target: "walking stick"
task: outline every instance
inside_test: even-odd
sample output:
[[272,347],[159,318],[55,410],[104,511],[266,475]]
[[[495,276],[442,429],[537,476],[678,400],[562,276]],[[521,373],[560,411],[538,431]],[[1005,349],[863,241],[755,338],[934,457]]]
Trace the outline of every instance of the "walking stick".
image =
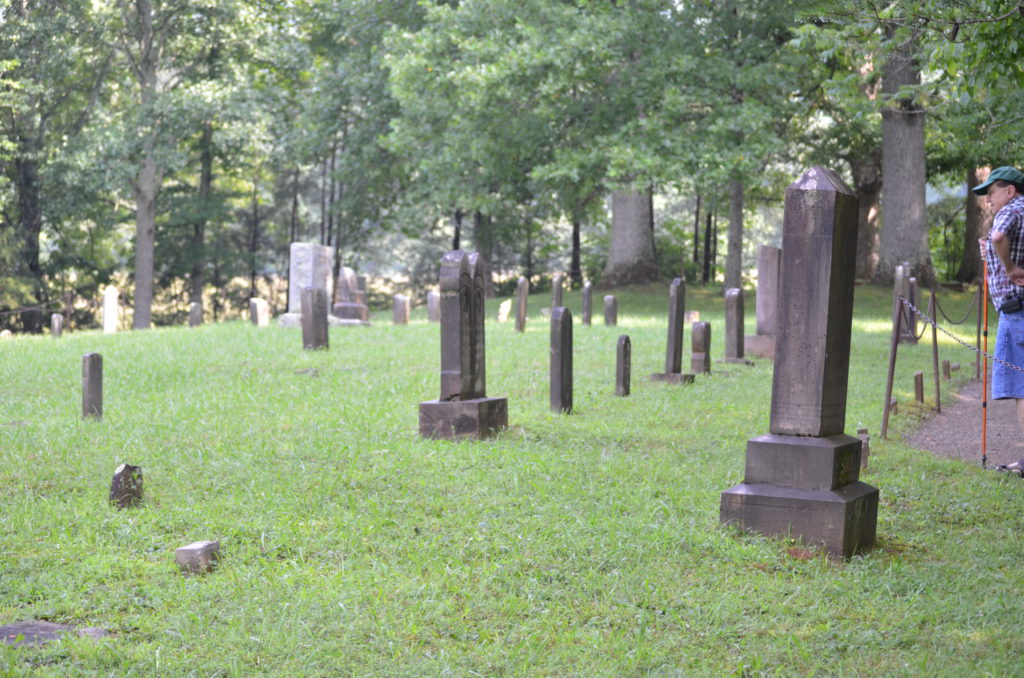
[[988,304],[987,261],[983,255],[982,259],[983,267],[983,290],[981,301],[983,308],[983,352],[982,361],[983,365],[982,376],[982,428],[981,445],[982,457],[981,461],[982,469],[986,469],[987,461],[986,449],[987,441],[987,396],[988,332]]

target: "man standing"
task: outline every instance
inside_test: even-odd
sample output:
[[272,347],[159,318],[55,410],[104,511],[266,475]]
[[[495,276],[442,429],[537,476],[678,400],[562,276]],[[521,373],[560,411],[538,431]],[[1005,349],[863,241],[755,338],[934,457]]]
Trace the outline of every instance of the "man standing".
[[[1024,175],[1014,167],[1004,166],[993,170],[986,181],[973,189],[975,194],[986,196],[994,218],[989,237],[979,240],[986,261],[989,290],[993,303],[1000,312],[996,339],[995,356],[1008,364],[1024,367]],[[993,363],[992,382],[992,399],[1015,398],[1018,422],[1024,434],[1024,374],[998,361]],[[1005,467],[1020,474],[1024,474],[1024,459]]]

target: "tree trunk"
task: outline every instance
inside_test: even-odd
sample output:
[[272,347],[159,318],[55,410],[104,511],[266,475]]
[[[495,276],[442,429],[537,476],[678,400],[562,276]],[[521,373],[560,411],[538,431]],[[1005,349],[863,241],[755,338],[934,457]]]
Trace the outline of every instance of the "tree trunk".
[[[21,238],[20,262],[14,263],[20,275],[28,280],[32,288],[32,303],[39,304],[43,302],[44,288],[40,263],[40,238],[42,223],[42,214],[40,194],[41,188],[37,163],[35,156],[37,147],[35,139],[25,138],[21,144],[24,154],[15,161],[16,179],[16,188],[18,199],[18,228]],[[42,326],[42,313],[39,309],[22,312],[21,319],[23,330],[30,333],[40,333]]]
[[213,151],[212,144],[213,125],[211,121],[206,121],[204,125],[200,142],[201,152],[200,162],[201,168],[198,195],[201,213],[194,226],[192,250],[194,258],[191,277],[192,286],[189,300],[202,304],[203,298],[205,263],[205,232],[206,228],[209,198],[212,186]]
[[570,267],[570,277],[572,284],[577,287],[582,287],[583,283],[583,279],[581,267],[581,220],[579,216],[574,214],[572,220],[572,243]]
[[977,243],[978,239],[989,231],[993,216],[981,196],[976,196],[971,189],[987,180],[990,168],[973,168],[967,172],[967,187],[964,244],[961,263],[955,279],[959,281],[969,283],[979,279],[981,272],[980,252]]
[[292,185],[292,201],[290,221],[289,239],[286,249],[286,268],[287,274],[286,283],[286,299],[290,293],[290,263],[291,243],[296,242],[298,231],[299,182],[300,172],[299,167],[295,167]]
[[[692,261],[699,271],[700,261],[700,215],[701,197],[699,193],[696,196],[696,201],[694,217],[693,252]],[[682,272],[685,274],[685,264]]]
[[706,221],[703,254],[703,262],[701,280],[702,284],[707,285],[710,280],[713,257],[711,248],[713,236],[712,235],[712,212],[707,210],[706,217]]
[[330,167],[328,179],[329,187],[329,191],[327,215],[327,223],[326,240],[322,243],[325,245],[330,245],[334,237],[334,208],[336,195],[335,191],[336,185],[335,179],[336,157],[337,144],[332,144],[330,160]]
[[459,250],[461,242],[462,217],[462,213],[461,209],[456,209],[453,214],[453,218],[454,232],[452,248],[454,250]]
[[602,287],[609,288],[652,282],[660,277],[655,257],[651,223],[653,218],[651,194],[626,191],[615,191],[612,195],[612,221],[608,259],[600,281]]
[[730,198],[728,236],[725,281],[725,289],[742,287],[743,217],[744,187],[740,180],[731,180],[730,185]]
[[479,258],[484,267],[484,290],[486,298],[493,298],[494,291],[491,268],[491,259],[493,255],[493,245],[492,218],[488,215],[483,215],[479,210],[475,210],[473,217],[473,238]]
[[[893,282],[895,266],[904,261],[910,261],[912,274],[917,277],[919,285],[931,287],[935,279],[929,252],[925,192],[926,181],[925,130],[925,112],[913,98],[902,98],[888,103],[882,110],[882,222],[880,256],[873,280],[886,286]],[[897,49],[890,54],[884,67],[882,89],[884,95],[894,96],[902,87],[920,84],[920,70],[912,52],[912,45],[903,50]]]
[[250,244],[250,297],[257,297],[256,281],[257,273],[257,257],[259,237],[259,211],[258,188],[258,177],[254,177],[253,181],[252,202],[252,226]]
[[135,282],[133,330],[147,329],[151,326],[154,289],[155,222],[157,211],[157,201],[162,175],[153,153],[154,138],[151,134],[144,142],[144,154],[135,182],[134,191],[136,206],[136,225]]
[[878,148],[867,154],[856,154],[850,161],[855,191],[859,201],[857,252],[855,278],[869,280],[873,277],[879,256],[879,199],[882,188],[882,150]]

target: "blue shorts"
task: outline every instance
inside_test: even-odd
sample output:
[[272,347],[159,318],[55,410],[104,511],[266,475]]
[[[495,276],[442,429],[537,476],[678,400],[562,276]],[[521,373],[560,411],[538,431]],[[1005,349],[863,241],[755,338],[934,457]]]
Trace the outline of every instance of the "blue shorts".
[[[996,340],[995,357],[1017,366],[1024,368],[1024,309],[1011,313],[1000,313]],[[992,399],[1024,398],[1024,372],[1020,372],[994,361],[992,372]]]

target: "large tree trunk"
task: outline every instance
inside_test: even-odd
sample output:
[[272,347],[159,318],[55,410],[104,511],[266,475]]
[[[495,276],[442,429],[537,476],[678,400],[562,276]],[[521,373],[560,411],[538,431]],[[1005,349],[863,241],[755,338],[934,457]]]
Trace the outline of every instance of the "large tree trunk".
[[[912,273],[921,285],[930,287],[935,279],[930,256],[925,194],[926,176],[925,137],[925,112],[914,98],[906,97],[889,102],[882,110],[882,158],[883,170],[881,246],[879,262],[873,280],[884,285],[892,284],[895,266],[904,261],[910,261]],[[889,55],[884,68],[882,90],[884,95],[893,96],[903,87],[920,84],[920,70],[912,52],[914,44],[894,51]]]
[[655,257],[651,224],[653,218],[651,194],[616,190],[612,195],[612,221],[608,259],[600,282],[602,287],[608,288],[652,282],[660,277]]
[[162,174],[153,155],[154,138],[150,135],[144,143],[144,155],[135,183],[134,190],[136,205],[136,226],[135,283],[133,329],[147,329],[151,327],[154,290],[155,221],[157,212],[157,200]]
[[[40,258],[40,236],[42,224],[42,214],[40,194],[41,190],[37,163],[35,156],[37,147],[35,139],[23,139],[21,146],[25,153],[15,161],[16,177],[16,189],[18,197],[18,228],[21,238],[20,261],[16,263],[19,275],[28,281],[32,288],[33,304],[41,304],[44,299],[44,289]],[[32,310],[20,314],[24,332],[37,333],[41,331],[42,323],[42,311]]]
[[[700,262],[700,215],[701,197],[699,193],[696,196],[696,201],[694,219],[693,250],[692,260],[697,270],[699,270]],[[685,276],[685,261],[682,272]]]
[[570,268],[570,278],[574,286],[578,287],[582,287],[583,283],[583,279],[581,267],[581,218],[577,215],[573,215],[572,222],[572,238]]
[[728,235],[725,280],[725,289],[742,287],[743,217],[744,187],[740,180],[731,180],[730,185],[730,201]]
[[978,239],[989,231],[993,216],[981,196],[976,196],[971,189],[983,182],[989,177],[990,167],[972,169],[967,172],[967,187],[964,244],[961,263],[955,279],[959,281],[969,283],[974,281],[980,277],[981,273],[980,253],[977,244]]
[[213,127],[212,122],[208,121],[204,123],[200,144],[201,149],[200,160],[200,177],[198,189],[198,199],[202,211],[194,226],[192,249],[194,258],[191,276],[191,288],[190,301],[202,304],[203,298],[205,263],[205,235],[209,198],[212,186],[212,172],[213,160],[212,137]]
[[483,265],[485,298],[494,298],[494,291],[491,267],[491,262],[493,254],[493,243],[492,220],[491,216],[482,214],[479,210],[475,210],[473,216],[473,239],[480,261]]
[[882,189],[882,167],[881,148],[866,154],[858,154],[849,161],[854,184],[854,189],[859,201],[858,230],[855,278],[869,281],[873,276],[879,259],[879,200]]

